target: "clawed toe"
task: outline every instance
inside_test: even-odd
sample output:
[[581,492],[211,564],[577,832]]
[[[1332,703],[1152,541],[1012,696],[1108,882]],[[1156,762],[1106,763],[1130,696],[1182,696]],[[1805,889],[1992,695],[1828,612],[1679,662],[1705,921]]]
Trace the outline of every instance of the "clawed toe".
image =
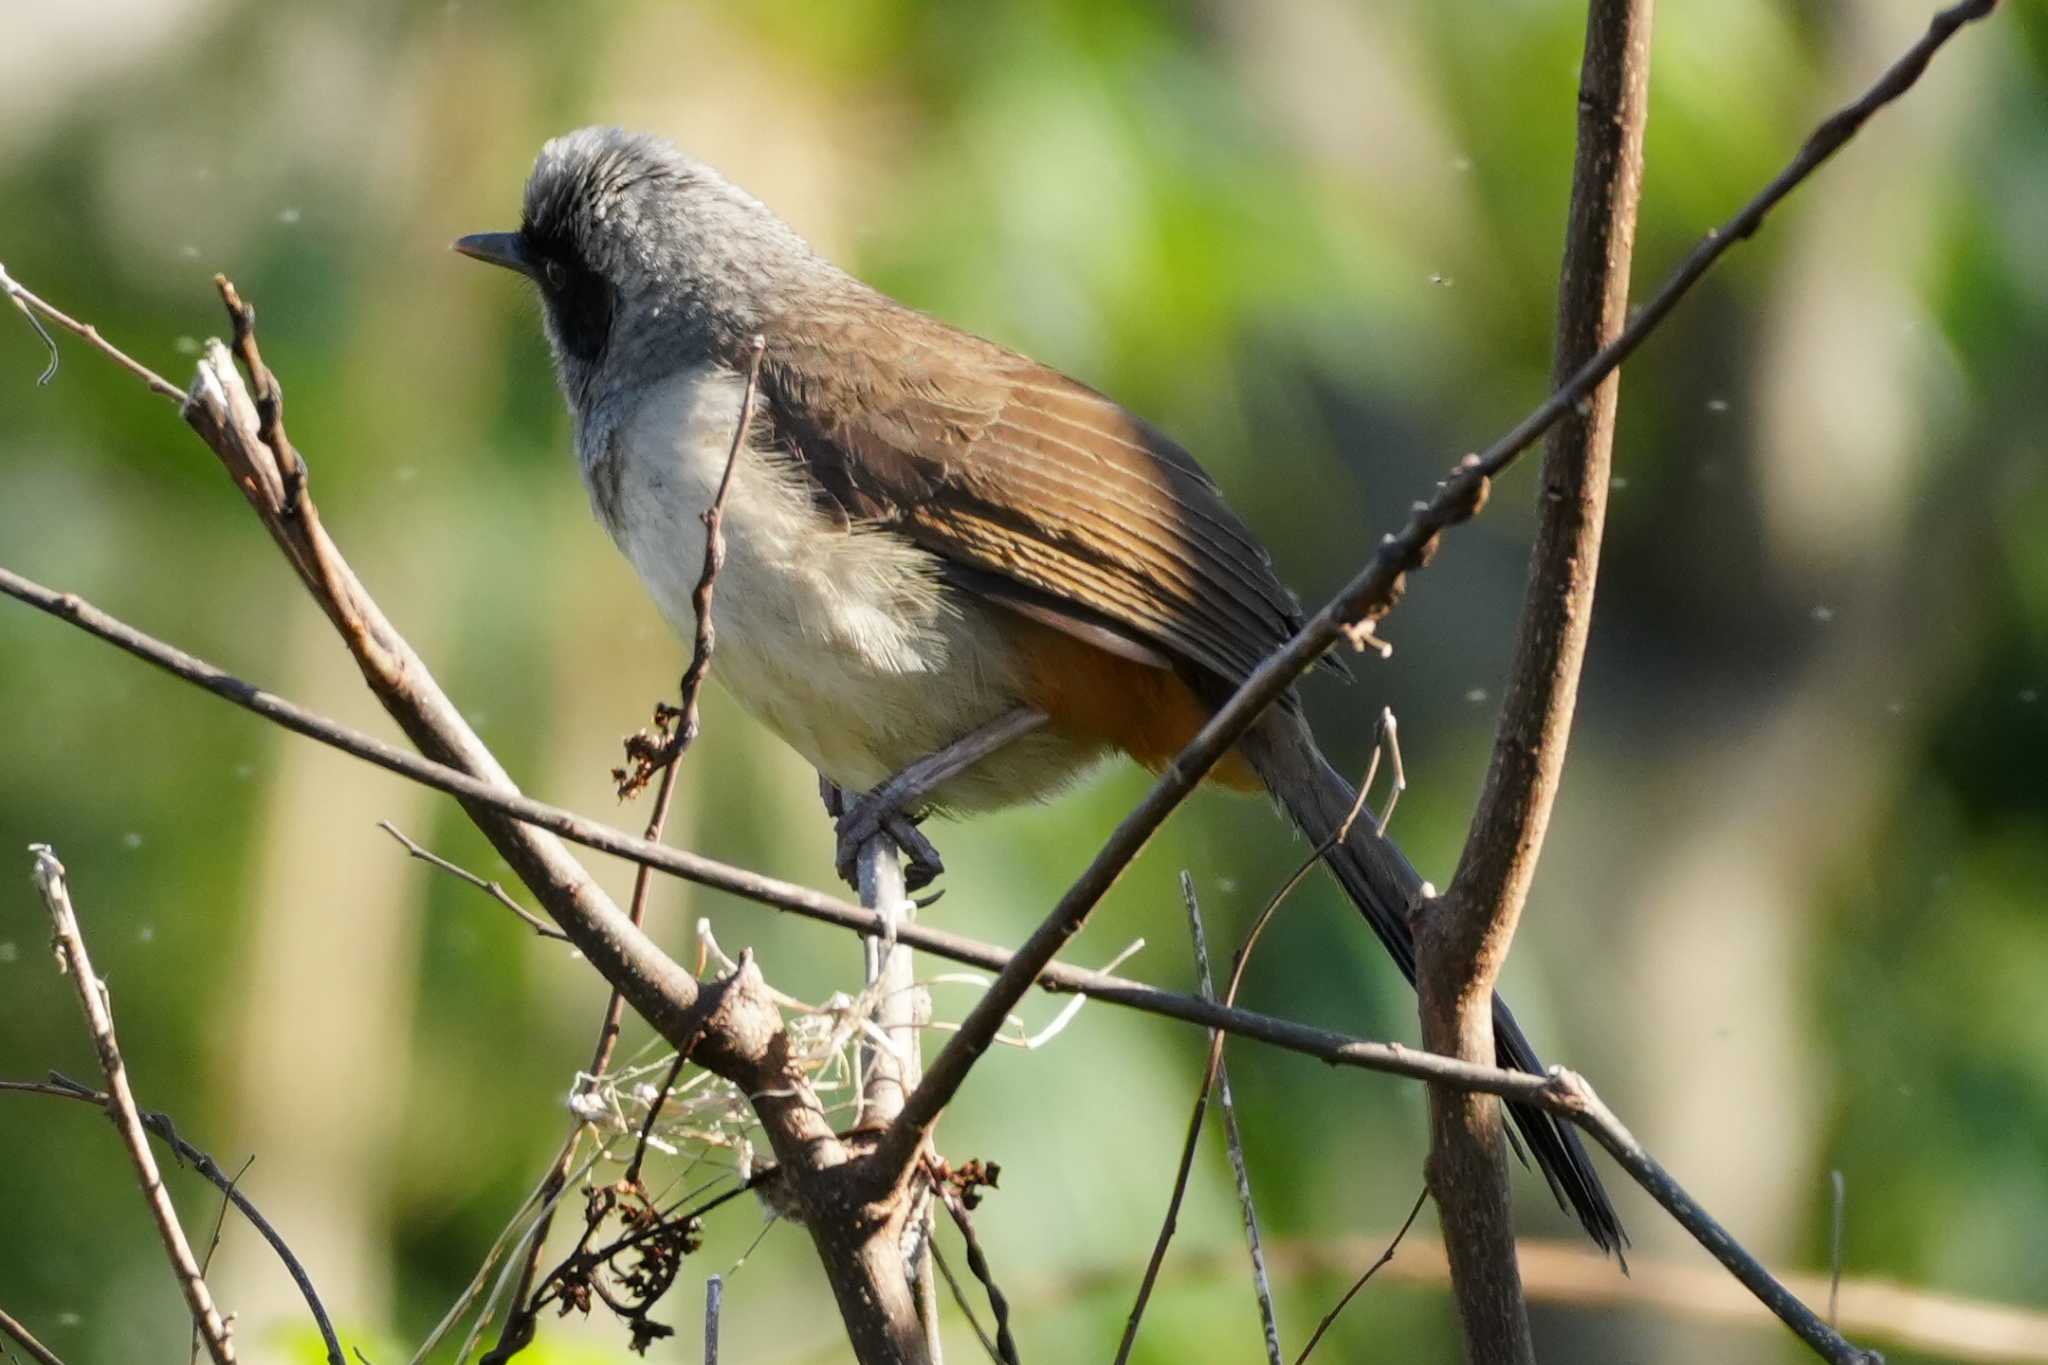
[[[835,825],[837,843],[835,860],[838,876],[858,892],[858,860],[861,847],[878,835],[887,835],[907,860],[904,869],[906,890],[921,890],[945,871],[942,859],[934,844],[917,828],[916,820],[900,811],[879,807],[871,796],[848,800],[834,789],[839,798],[839,812]],[[834,806],[828,798],[828,810]]]

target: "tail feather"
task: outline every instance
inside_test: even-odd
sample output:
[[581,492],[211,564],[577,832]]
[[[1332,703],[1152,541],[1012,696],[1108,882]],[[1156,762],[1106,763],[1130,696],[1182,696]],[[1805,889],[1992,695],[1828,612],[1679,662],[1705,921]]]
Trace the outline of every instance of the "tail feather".
[[[1416,980],[1415,946],[1405,913],[1424,883],[1398,848],[1359,820],[1343,843],[1330,843],[1356,801],[1352,786],[1323,759],[1298,716],[1277,708],[1240,746],[1273,795],[1309,840],[1327,848],[1324,861],[1411,984]],[[1560,1205],[1574,1214],[1600,1249],[1620,1257],[1629,1240],[1575,1129],[1542,1110],[1510,1103],[1509,1112],[1522,1137],[1515,1150],[1525,1163],[1531,1153]],[[1498,1065],[1533,1075],[1544,1075],[1544,1067],[1505,1004],[1497,995],[1492,1004]]]

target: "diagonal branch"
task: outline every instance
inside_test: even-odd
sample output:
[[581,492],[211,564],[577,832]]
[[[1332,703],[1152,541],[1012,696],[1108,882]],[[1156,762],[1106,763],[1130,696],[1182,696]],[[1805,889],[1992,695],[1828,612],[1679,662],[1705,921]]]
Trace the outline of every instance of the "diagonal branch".
[[[517,794],[511,780],[363,586],[328,534],[306,489],[306,468],[281,428],[281,393],[256,348],[252,313],[225,279],[216,280],[235,326],[236,351],[251,378],[245,386],[223,346],[209,345],[182,413],[218,457],[350,650],[367,685],[415,746],[438,766],[461,773],[465,810],[586,958],[671,1045],[746,1092],[803,1212],[859,1358],[870,1361],[920,1358],[916,1327],[899,1267],[877,1251],[872,1228],[846,1214],[847,1154],[788,1046],[778,1005],[749,957],[726,977],[701,984],[663,951],[605,894],[552,834],[506,815],[495,798]],[[237,687],[217,676],[214,685],[232,694]]]
[[1352,1284],[1319,1322],[1293,1364],[1305,1365],[1319,1343],[1349,1304],[1381,1269],[1390,1264],[1429,1197],[1426,1184],[1418,1195],[1409,1213],[1382,1252]]
[[[14,597],[268,720],[407,778],[592,848],[742,896],[773,908],[873,938],[888,932],[885,918],[873,910],[643,839],[418,757],[297,706],[120,622],[72,594],[57,592],[0,568],[0,594]],[[1169,991],[1104,972],[1053,962],[1039,973],[1037,985],[1046,991],[1075,994],[1210,1029],[1218,1029],[1327,1062],[1418,1079],[1447,1079],[1515,1099],[1527,1099],[1542,1089],[1542,1078],[1443,1060],[1401,1045],[1374,1043]],[[959,963],[999,974],[1016,959],[1013,951],[906,919],[895,929],[899,943]]]
[[63,1361],[46,1347],[23,1325],[4,1311],[0,1311],[0,1335],[12,1340],[26,1351],[33,1365],[64,1365]]
[[106,340],[94,325],[76,319],[56,308],[22,286],[0,266],[0,290],[28,319],[51,349],[51,363],[37,381],[41,385],[55,376],[57,368],[57,350],[48,333],[41,327],[38,317],[45,318],[78,335],[118,366],[141,380],[152,393],[176,403],[183,402],[184,393],[162,376]]
[[[671,806],[682,757],[699,733],[699,696],[717,643],[712,610],[717,581],[724,564],[723,512],[737,460],[753,421],[763,344],[756,337],[740,410],[717,491],[702,517],[707,532],[704,559],[692,600],[697,625],[691,659],[681,680],[673,734],[659,750],[637,761],[633,772],[619,772],[622,797],[628,786],[644,785],[649,767],[660,766],[661,777],[643,839],[660,845]],[[556,1198],[567,1185],[584,1119],[578,1115],[539,1190],[542,1211],[526,1236],[524,1258],[505,1324],[494,1347],[482,1359],[482,1365],[503,1365],[532,1340],[536,1324],[530,1306],[535,1278],[553,1220]],[[607,1071],[622,1027],[625,998],[617,986],[610,991],[586,1075],[593,1083]],[[654,869],[644,862],[638,866],[627,914],[633,926],[642,926]],[[631,1173],[636,1179],[646,1140],[661,1106],[651,1105]],[[417,850],[386,822],[384,826],[418,855],[439,863],[433,855]],[[496,895],[524,919],[527,914],[499,890]],[[687,1054],[679,1050],[671,1085]],[[478,880],[450,865],[456,875]]]
[[[1397,1044],[1368,1041],[1069,965],[1053,962],[1038,973],[1037,985],[1243,1037],[1340,1067],[1442,1083],[1544,1109],[1586,1129],[1649,1194],[1783,1318],[1803,1311],[1798,1299],[1774,1281],[1592,1095],[1582,1079],[1561,1071],[1545,1078],[1435,1055]],[[691,854],[643,841],[417,758],[305,711],[126,626],[69,594],[58,594],[0,569],[1,590],[293,730],[514,819],[562,830],[586,845],[686,876],[697,866]],[[762,877],[752,896],[765,904],[872,937],[886,930],[879,914]],[[904,920],[897,928],[898,941],[949,960],[999,973],[1016,961],[1015,953],[967,937]]]
[[64,867],[46,845],[32,845],[33,877],[52,919],[53,939],[59,970],[71,976],[107,1083],[108,1111],[131,1162],[194,1323],[215,1365],[232,1365],[235,1356],[227,1327],[217,1309],[165,1188],[134,1099],[112,1019],[110,998],[103,981],[95,975],[69,895]]
[[[179,1159],[217,1187],[273,1250],[304,1298],[321,1338],[328,1365],[346,1365],[346,1359],[329,1315],[306,1270],[282,1236],[260,1212],[240,1186],[207,1152],[182,1139],[168,1114],[157,1110],[138,1110],[142,1126],[172,1150]],[[53,1070],[47,1082],[0,1081],[0,1093],[33,1094],[82,1102],[107,1111],[112,1102],[109,1093],[91,1089]]]
[[[1544,403],[1485,452],[1467,458],[1354,579],[1253,676],[1166,771],[1020,953],[1013,954],[929,929],[904,925],[901,942],[998,971],[999,978],[891,1129],[883,1155],[905,1172],[923,1134],[994,1037],[1010,1007],[1035,982],[1242,1034],[1341,1064],[1428,1079],[1537,1104],[1586,1128],[1707,1245],[1752,1285],[1775,1283],[1713,1224],[1607,1114],[1583,1105],[1590,1092],[1573,1077],[1534,1078],[1326,1033],[1052,963],[1053,959],[1162,821],[1308,665],[1344,636],[1361,645],[1398,596],[1405,574],[1426,564],[1441,532],[1479,510],[1491,479],[1585,396],[1645,339],[1732,243],[1754,233],[1770,210],[1856,133],[1872,113],[1913,85],[1937,50],[1963,25],[1991,13],[1996,0],[1976,0],[1944,10],[1921,40],[1858,101],[1825,121],[1782,172],[1723,228],[1707,237],[1628,327]],[[633,928],[542,829],[702,882],[867,934],[881,928],[877,917],[826,897],[626,836],[520,796],[427,677],[432,702],[454,719],[450,733],[435,733],[438,715],[406,729],[430,756],[428,762],[341,729],[106,619],[77,601],[0,572],[0,588],[281,723],[458,796],[558,919],[608,979],[633,983],[629,997],[665,1035],[693,1037],[696,1022],[741,1013],[762,1029],[720,1029],[722,1039],[774,1036],[745,972],[702,990]],[[345,638],[387,708],[412,709],[418,698],[387,696],[380,683],[402,692],[417,661],[378,614],[351,621],[345,607],[368,600],[343,564],[298,552],[325,535],[288,486],[278,453],[264,453],[256,408],[216,347],[185,406]],[[161,393],[170,386],[80,324],[74,328]],[[73,325],[10,280],[6,291],[17,305]],[[818,1150],[840,1154],[836,1139]]]
[[1019,999],[1064,946],[1166,818],[1292,683],[1343,637],[1362,645],[1400,596],[1406,573],[1426,566],[1442,533],[1482,509],[1491,480],[1573,409],[1638,348],[1732,245],[1756,233],[1770,211],[1857,133],[1872,114],[1913,87],[1934,55],[1961,27],[1992,12],[1998,0],[1967,0],[1937,15],[1925,35],[1861,97],[1820,124],[1782,171],[1721,227],[1710,232],[1625,328],[1524,419],[1483,452],[1466,457],[1399,531],[1384,538],[1371,561],[1281,648],[1265,660],[1165,770],[999,976],[931,1067],[892,1131],[885,1151],[905,1170],[918,1149],[920,1133],[949,1102]]
[[409,856],[476,888],[504,907],[538,936],[561,942],[569,942],[567,935],[520,904],[500,883],[486,879],[453,862],[434,853],[406,835],[389,820],[380,820],[377,826],[397,841]]

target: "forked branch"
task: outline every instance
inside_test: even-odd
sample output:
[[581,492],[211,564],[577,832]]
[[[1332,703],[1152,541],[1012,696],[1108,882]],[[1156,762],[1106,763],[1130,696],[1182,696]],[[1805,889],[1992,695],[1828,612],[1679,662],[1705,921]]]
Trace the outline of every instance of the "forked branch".
[[1579,404],[1650,336],[1681,300],[1734,243],[1755,233],[1771,210],[1853,137],[1872,114],[1912,88],[1937,50],[1961,27],[1992,12],[1998,0],[1965,0],[1937,16],[1924,36],[1859,99],[1823,121],[1779,175],[1719,228],[1710,232],[1623,330],[1523,420],[1479,454],[1465,456],[1400,530],[1383,538],[1373,558],[1281,648],[1266,659],[1164,771],[1037,928],[931,1066],[919,1091],[911,1096],[887,1147],[893,1159],[908,1165],[918,1147],[918,1134],[951,1100],[982,1053],[991,1045],[1009,1011],[1070,939],[1158,828],[1273,703],[1340,639],[1362,645],[1399,598],[1407,573],[1427,566],[1443,532],[1475,515],[1484,505],[1492,480]]
[[[1495,1058],[1494,991],[1527,895],[1561,777],[1593,608],[1619,389],[1619,373],[1611,373],[1553,427],[1541,477],[1531,569],[1488,774],[1448,893],[1416,912],[1417,988],[1422,1041],[1431,1051],[1479,1062]],[[1577,150],[1560,281],[1554,376],[1562,385],[1621,331],[1626,310],[1648,107],[1652,0],[1590,0],[1578,104]],[[1429,1183],[1443,1226],[1468,1361],[1534,1362],[1535,1354],[1515,1248],[1501,1106],[1491,1099],[1448,1087],[1430,1087]]]

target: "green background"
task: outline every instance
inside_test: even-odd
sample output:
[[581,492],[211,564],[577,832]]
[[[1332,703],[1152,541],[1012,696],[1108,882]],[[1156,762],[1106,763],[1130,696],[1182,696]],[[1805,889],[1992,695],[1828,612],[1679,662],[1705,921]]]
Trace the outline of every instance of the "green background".
[[[757,192],[838,260],[904,299],[1103,386],[1194,449],[1311,604],[1339,584],[1458,454],[1488,441],[1543,395],[1574,115],[1579,6],[1290,0],[551,5],[30,0],[0,55],[0,261],[176,379],[223,322],[208,277],[226,270],[253,301],[329,526],[379,599],[528,790],[626,825],[605,773],[684,657],[588,514],[530,300],[445,249],[456,234],[515,225],[520,179],[546,135],[598,120],[662,131]],[[1509,973],[1509,994],[1546,1057],[1581,1069],[1672,1171],[1773,1267],[1826,1272],[1834,1169],[1847,1184],[1844,1272],[2048,1311],[2048,479],[2048,17],[2019,3],[1971,33],[1698,292],[1625,373],[1606,567],[1567,782]],[[603,997],[589,969],[392,844],[380,818],[487,875],[504,874],[449,802],[259,723],[20,606],[0,605],[0,870],[0,1076],[93,1069],[68,984],[53,972],[24,846],[56,845],[112,995],[139,1093],[246,1180],[376,1365],[407,1359],[551,1157]],[[390,733],[344,654],[215,464],[163,403],[74,343],[47,389],[40,343],[13,317],[0,328],[0,561],[347,722]],[[979,1220],[1030,1361],[1107,1359],[1162,1210],[1204,1040],[1094,1005],[1049,1048],[992,1054],[942,1128],[944,1150],[1003,1164]],[[1667,0],[1659,14],[1636,299],[1919,32],[1928,4]],[[1312,683],[1310,714],[1339,765],[1362,768],[1379,707],[1397,710],[1410,783],[1393,828],[1427,876],[1446,881],[1482,771],[1521,587],[1535,478],[1521,469],[1418,579],[1356,684]],[[85,1107],[0,1096],[0,1302],[74,1365],[181,1353],[183,1313],[113,1138]],[[1232,1069],[1290,1350],[1404,1215],[1418,1188],[1425,1124],[1416,1087],[1241,1046]],[[1128,972],[1176,989],[1192,982],[1175,874],[1193,872],[1215,940],[1234,941],[1301,850],[1262,803],[1203,795],[1156,841],[1069,955],[1092,966],[1143,935]],[[800,763],[716,696],[678,792],[676,843],[826,887],[830,837]],[[934,829],[951,868],[936,922],[1004,943],[1020,939],[1145,784],[1118,768],[1052,805]],[[1364,1035],[1413,1040],[1412,1000],[1331,885],[1316,877],[1287,906],[1252,966],[1246,1003]],[[1258,1358],[1227,1165],[1207,1143],[1140,1360]],[[1537,1296],[1544,1358],[1691,1362],[1804,1358],[1769,1322]],[[731,1359],[840,1360],[844,1342],[803,1233],[777,1225],[729,1280]],[[855,943],[717,895],[662,885],[651,922],[680,955],[699,916],[809,999],[855,982]],[[1427,1214],[1407,1251],[1343,1318],[1321,1359],[1453,1359],[1456,1348]],[[289,1285],[248,1230],[230,1222],[213,1277],[251,1360],[313,1358]],[[745,1203],[723,1209],[662,1318],[682,1328],[653,1358],[693,1361],[702,1275],[729,1270],[762,1228]],[[1609,1166],[1647,1290],[1705,1255]],[[534,1361],[621,1360],[625,1333],[605,1318],[545,1324]],[[1523,1232],[1573,1237],[1534,1176],[1519,1177]],[[170,1184],[202,1238],[216,1199],[177,1171]],[[939,1018],[963,1015],[972,990],[938,986]],[[1957,1355],[1875,1340],[1897,1362]],[[591,860],[622,898],[630,871]]]

